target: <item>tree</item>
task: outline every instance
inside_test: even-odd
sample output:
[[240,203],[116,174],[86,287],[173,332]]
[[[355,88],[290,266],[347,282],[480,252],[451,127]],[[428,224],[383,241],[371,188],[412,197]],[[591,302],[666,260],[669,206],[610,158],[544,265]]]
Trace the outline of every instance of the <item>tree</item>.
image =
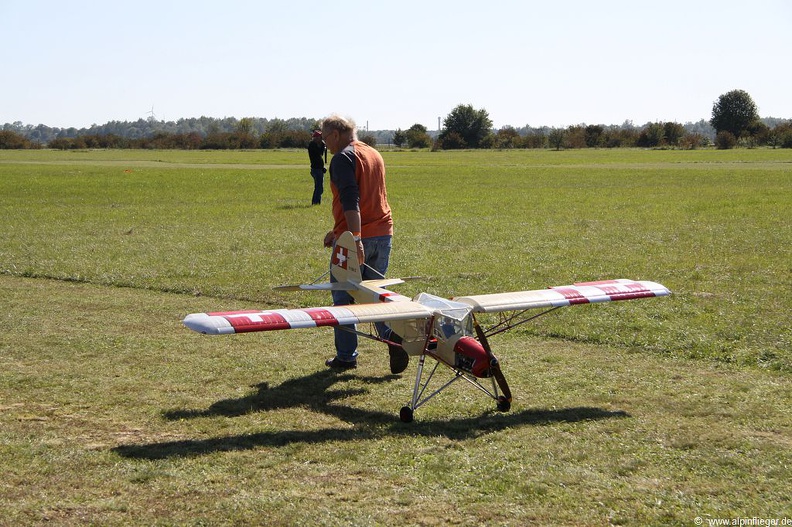
[[548,140],[549,144],[557,150],[560,150],[563,145],[565,140],[566,134],[565,130],[560,128],[553,128],[550,132],[548,136]]
[[[491,133],[492,123],[487,111],[483,109],[479,110],[474,109],[472,105],[459,105],[451,111],[444,121],[444,128],[440,135],[440,141],[444,148],[451,148],[450,144],[459,144],[459,138],[461,138],[464,145],[470,148],[476,148],[480,147],[482,140]],[[452,140],[449,140],[454,133],[457,137]]]
[[588,125],[585,129],[585,142],[587,147],[592,148],[598,147],[602,145],[603,141],[604,127],[600,125]]
[[405,133],[401,129],[397,129],[393,135],[392,141],[394,145],[400,148],[406,142],[406,138]]
[[496,133],[493,146],[496,148],[505,149],[518,148],[522,146],[521,138],[516,129],[510,126],[505,126]]
[[427,132],[427,128],[420,124],[414,124],[404,133],[408,147],[411,148],[426,148],[431,145],[432,141]]
[[276,134],[280,134],[284,133],[288,130],[288,126],[286,121],[278,118],[274,118],[268,122],[265,128],[265,133]]
[[739,138],[747,131],[749,126],[759,119],[757,108],[754,102],[748,93],[743,90],[733,90],[720,96],[718,100],[714,103],[710,123],[715,129],[717,133],[724,131],[731,133],[734,137]]
[[236,128],[236,132],[241,135],[247,136],[248,135],[252,135],[254,130],[254,126],[253,122],[254,122],[252,118],[247,117],[241,119],[237,124]]
[[256,148],[259,142],[254,135],[254,120],[248,117],[247,118],[243,118],[236,124],[236,136],[239,148]]
[[684,136],[686,132],[684,126],[678,123],[674,122],[665,122],[664,125],[664,133],[667,144],[674,146],[678,146],[681,140]]
[[585,127],[582,125],[571,125],[565,130],[564,143],[565,148],[583,148],[586,146],[585,137]]
[[662,146],[666,142],[665,127],[662,123],[648,123],[644,129],[640,133],[636,145],[643,148],[652,148]]

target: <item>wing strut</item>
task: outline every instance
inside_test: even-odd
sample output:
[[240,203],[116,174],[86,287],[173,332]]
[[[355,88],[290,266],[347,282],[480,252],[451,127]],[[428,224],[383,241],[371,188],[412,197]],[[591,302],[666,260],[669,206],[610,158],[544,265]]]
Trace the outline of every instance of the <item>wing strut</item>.
[[557,306],[526,318],[525,315],[529,310],[524,310],[516,312],[509,316],[501,315],[501,318],[498,323],[487,329],[486,334],[488,336],[494,336],[512,329],[556,310],[564,306]]

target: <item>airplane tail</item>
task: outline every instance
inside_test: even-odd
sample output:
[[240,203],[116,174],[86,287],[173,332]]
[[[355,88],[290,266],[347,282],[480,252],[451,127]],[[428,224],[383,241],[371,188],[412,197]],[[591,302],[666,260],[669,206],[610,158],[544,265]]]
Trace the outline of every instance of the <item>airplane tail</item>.
[[[361,265],[358,258],[357,247],[352,234],[347,231],[338,238],[333,248],[330,270],[332,277],[332,282],[285,286],[277,287],[278,290],[324,290],[328,291],[339,290],[349,291],[359,302],[368,303],[373,303],[381,301],[386,298],[390,300],[410,300],[405,297],[386,290],[385,287],[404,283],[403,279],[393,279],[380,278],[363,281]],[[368,294],[359,298],[355,295],[362,295],[364,290]]]
[[336,281],[341,282],[349,282],[359,284],[362,280],[362,273],[358,256],[356,243],[351,232],[346,231],[336,240],[331,261],[331,274]]

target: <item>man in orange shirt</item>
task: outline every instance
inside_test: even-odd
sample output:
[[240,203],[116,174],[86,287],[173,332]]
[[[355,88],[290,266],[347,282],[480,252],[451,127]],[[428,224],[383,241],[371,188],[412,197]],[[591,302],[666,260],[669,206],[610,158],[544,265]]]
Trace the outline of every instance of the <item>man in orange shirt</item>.
[[[324,247],[332,247],[339,236],[346,231],[351,231],[357,243],[357,250],[360,262],[366,262],[361,267],[363,279],[376,279],[384,277],[388,267],[392,243],[393,225],[391,210],[387,198],[384,161],[377,150],[358,140],[354,122],[333,114],[322,122],[322,136],[328,149],[333,155],[330,164],[330,184],[333,198],[332,203],[334,227],[324,238]],[[335,369],[345,370],[357,367],[357,335],[347,329],[335,327],[336,356],[326,361],[326,365]],[[390,346],[390,364],[392,373],[401,373],[407,366],[408,356],[401,347]],[[334,305],[349,305],[353,300],[347,291],[332,291]],[[382,323],[376,327],[383,338],[388,338],[387,329]]]

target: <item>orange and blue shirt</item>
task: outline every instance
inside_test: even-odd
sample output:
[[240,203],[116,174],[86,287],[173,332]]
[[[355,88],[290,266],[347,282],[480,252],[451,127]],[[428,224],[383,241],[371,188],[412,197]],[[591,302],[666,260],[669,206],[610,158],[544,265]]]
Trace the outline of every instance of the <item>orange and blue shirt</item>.
[[330,163],[330,181],[333,198],[332,210],[335,223],[333,231],[337,237],[349,229],[344,212],[352,210],[359,210],[361,218],[361,237],[366,238],[393,235],[392,213],[388,202],[385,181],[385,166],[381,154],[375,149],[365,143],[356,140],[334,155]]

